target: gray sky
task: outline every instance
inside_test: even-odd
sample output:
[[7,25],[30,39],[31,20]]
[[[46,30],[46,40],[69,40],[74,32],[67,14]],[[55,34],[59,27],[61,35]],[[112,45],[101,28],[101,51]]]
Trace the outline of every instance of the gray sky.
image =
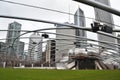
[[[73,16],[70,16],[70,21],[69,19],[69,15],[64,14],[55,12],[53,12],[45,10],[32,8],[18,5],[2,2],[0,0],[0,15],[9,15],[25,17],[33,18],[37,19],[48,20],[58,22],[65,23],[63,22],[68,22],[73,23]],[[22,3],[31,5],[38,6],[51,9],[65,12],[69,12],[74,14],[78,7],[79,6],[84,12],[86,17],[90,17],[94,18],[94,9],[92,7],[82,4],[75,2],[71,0],[8,0],[10,1]],[[6,29],[8,28],[8,24],[14,21],[16,21],[22,24],[22,29],[25,30],[33,30],[37,29],[54,27],[54,25],[50,25],[48,24],[35,22],[27,21],[18,20],[8,19],[0,18],[0,29]],[[119,0],[110,0],[111,2],[111,6],[114,8],[119,10],[120,8],[119,4],[120,2]],[[114,16],[114,23],[118,25],[120,24],[120,18],[118,16]],[[91,24],[93,20],[86,19],[87,27],[90,27],[90,22]],[[5,32],[1,32],[0,33],[1,33],[0,38],[0,39],[2,38],[6,38],[6,36]],[[89,34],[88,32],[88,38],[92,38],[94,36],[92,35],[96,36],[96,34],[91,33]],[[24,41],[28,42],[28,40],[21,40]],[[93,38],[97,39],[96,38],[96,37]],[[25,35],[28,36],[30,35]]]

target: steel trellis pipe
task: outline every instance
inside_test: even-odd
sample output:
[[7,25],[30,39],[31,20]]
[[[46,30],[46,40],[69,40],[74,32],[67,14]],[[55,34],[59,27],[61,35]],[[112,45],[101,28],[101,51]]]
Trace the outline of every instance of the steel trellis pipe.
[[[0,17],[5,18],[10,18],[15,19],[26,20],[31,21],[40,22],[52,24],[57,25],[65,26],[77,29],[86,30],[90,31],[90,30],[84,27],[79,26],[71,24],[65,24],[57,22],[50,21],[37,19],[28,18],[20,17],[10,16],[0,15]],[[110,35],[107,33],[104,34],[104,32],[101,34],[107,36],[111,37],[112,36],[117,39],[120,39],[120,38],[116,37],[112,35]],[[39,29],[37,30],[29,31],[25,33],[26,35],[26,33],[35,32],[39,31]],[[100,34],[102,33],[97,33]],[[91,32],[92,32],[92,31],[91,30]],[[23,34],[23,35],[24,35],[25,34]]]
[[119,11],[108,6],[93,0],[73,0],[79,2],[92,6],[106,11],[114,14],[120,16],[120,11]]

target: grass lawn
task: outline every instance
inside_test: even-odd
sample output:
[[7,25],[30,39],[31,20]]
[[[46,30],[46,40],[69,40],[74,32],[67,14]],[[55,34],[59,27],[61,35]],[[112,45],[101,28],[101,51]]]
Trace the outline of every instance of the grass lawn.
[[120,70],[50,70],[34,69],[9,69],[11,68],[4,69],[0,68],[0,80],[120,80]]

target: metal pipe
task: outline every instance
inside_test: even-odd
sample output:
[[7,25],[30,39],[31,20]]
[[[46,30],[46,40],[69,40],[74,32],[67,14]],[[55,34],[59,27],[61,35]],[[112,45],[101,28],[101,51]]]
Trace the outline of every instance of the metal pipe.
[[[85,30],[88,28],[84,27],[84,29],[82,26],[78,26],[73,24],[67,24],[63,23],[65,24],[62,23],[50,21],[37,19],[30,18],[20,17],[14,16],[0,15],[1,18],[9,18],[13,19],[26,20],[30,21],[41,22],[51,24],[57,25],[66,26],[71,28],[75,28],[83,30]],[[35,30],[34,29],[34,31],[35,31]],[[36,31],[37,33],[37,30]],[[85,29],[85,28],[86,28],[86,29]]]
[[84,37],[72,35],[64,34],[58,33],[46,32],[37,32],[39,33],[43,33],[52,34],[64,36],[76,38],[77,40],[77,38],[81,38],[88,41],[99,42],[104,44],[111,45],[111,46],[114,45],[120,46],[120,44],[117,44],[112,42],[104,41],[96,40]]
[[12,30],[1,29],[0,31],[4,31],[2,32],[7,31],[15,31],[24,32],[28,32],[30,30],[20,30],[10,29]]
[[[0,17],[5,18],[10,18],[15,19],[26,20],[31,21],[40,22],[52,24],[57,25],[66,26],[72,28],[81,29],[82,30],[86,30],[87,28],[86,29],[83,27],[72,24],[67,24],[63,23],[65,24],[62,23],[50,21],[37,19],[28,18],[20,17],[10,16],[0,15]],[[22,34],[17,37],[16,38],[13,42],[12,45],[13,47],[15,40],[16,42],[16,39],[23,35],[28,34],[26,33],[37,32],[45,30],[50,30],[52,28],[47,28],[45,29],[40,29],[26,32]],[[105,35],[103,31],[102,35],[108,36],[111,37],[112,36],[117,39],[120,39],[120,38],[116,37],[113,35],[110,36],[106,34]],[[92,31],[91,30],[91,32],[92,32]],[[98,34],[99,34],[99,33],[98,32]],[[100,34],[101,34],[101,33],[100,32]],[[92,41],[93,41],[93,40],[92,39]]]
[[120,16],[120,11],[117,10],[112,8],[111,7],[106,5],[93,0],[73,0],[79,2],[92,6],[103,10],[111,13],[116,15]]
[[[53,28],[47,28],[45,29],[34,30],[32,31],[26,32],[15,38],[12,44],[13,47],[15,40],[16,42],[16,39],[23,35],[28,34],[26,33],[36,32],[34,31],[41,33],[45,33],[52,34],[65,36],[77,38],[80,38],[91,41],[103,43],[108,45],[108,41],[101,41],[90,39],[84,37],[72,35],[69,35],[57,33],[45,32],[40,32],[48,29],[49,30]],[[106,37],[108,35],[109,37],[116,38],[116,39],[120,39],[120,38],[116,37],[112,35],[109,35],[106,33],[105,32]],[[111,45],[116,45],[120,46],[119,44],[116,44],[112,42],[109,42],[109,45],[113,44]],[[99,34],[104,35],[104,32],[99,32]],[[57,28],[56,27],[56,29],[57,29]]]
[[117,37],[111,34],[100,31],[99,31],[96,33],[103,35],[116,39],[120,40],[120,37]]
[[[16,31],[25,32],[29,32],[31,30],[13,30],[15,29],[11,30],[13,29],[9,30],[3,29],[4,30],[1,29],[0,31],[4,31],[2,32],[7,31]],[[88,27],[81,27],[85,30],[88,31],[92,31],[92,28]],[[113,29],[113,32],[120,32],[120,29]],[[61,27],[63,28],[59,28],[60,29],[74,29],[76,28],[71,28]],[[55,29],[54,27],[53,29]],[[57,29],[58,29],[58,28],[57,28]]]

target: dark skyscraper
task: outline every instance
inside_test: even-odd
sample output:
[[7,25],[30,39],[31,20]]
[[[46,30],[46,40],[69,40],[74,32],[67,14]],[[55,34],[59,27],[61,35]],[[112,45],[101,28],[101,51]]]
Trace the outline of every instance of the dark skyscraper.
[[[85,18],[84,13],[79,7],[74,16],[74,24],[81,27],[85,27],[86,26],[85,23]],[[86,32],[84,30],[76,29],[75,34],[77,35],[75,36],[86,37]],[[79,43],[76,43],[76,47],[78,47],[85,48],[85,44],[84,46],[83,43],[82,42],[86,42],[84,39],[77,39],[76,41],[79,42]],[[83,41],[81,42],[78,41]]]
[[25,43],[21,41],[19,41],[19,47],[18,45],[19,49],[18,47],[18,53],[19,59],[22,59],[23,58],[24,48]]
[[[114,28],[114,26],[110,24],[113,24],[113,18],[111,14],[105,11],[101,10],[101,9],[95,8],[95,19],[96,19],[96,21],[100,22],[99,21],[101,21],[104,22],[104,24],[108,25],[110,27]],[[108,41],[108,42],[113,42],[114,43],[116,42],[114,38],[108,37],[108,36],[100,35],[100,34],[98,34],[98,40],[100,40],[100,41]],[[108,6],[110,6],[110,1],[109,0],[94,0],[104,4]],[[106,47],[113,48],[113,47],[105,44],[99,43],[99,45],[102,45]],[[106,22],[106,23],[105,22]],[[113,35],[114,35],[114,34]]]
[[[46,62],[48,62],[50,66],[55,66],[55,53],[56,49],[55,44],[56,46],[56,41],[54,40],[49,40],[47,41],[46,52]],[[44,57],[44,56],[43,55],[43,57]]]
[[0,54],[4,54],[6,51],[6,44],[4,42],[0,42]]
[[[21,30],[21,24],[18,23],[18,22],[14,22],[9,24],[9,26],[8,26],[8,30],[12,30],[7,32],[6,44],[7,44],[7,53],[9,53],[9,55],[11,55],[11,56],[15,54],[18,54],[18,52],[19,50],[18,49],[19,48],[19,38],[18,39],[16,39],[16,41],[14,42],[15,38],[18,37],[20,35],[20,30]],[[14,42],[14,44],[13,47],[11,48],[11,46],[13,43]],[[13,30],[13,31],[12,31]]]

